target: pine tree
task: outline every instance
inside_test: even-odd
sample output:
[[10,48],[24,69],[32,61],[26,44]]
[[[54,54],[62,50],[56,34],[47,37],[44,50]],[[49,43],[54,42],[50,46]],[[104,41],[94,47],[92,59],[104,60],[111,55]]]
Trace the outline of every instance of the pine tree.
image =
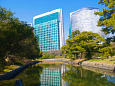
[[101,16],[99,21],[98,22],[98,26],[102,26],[102,31],[106,34],[112,33],[113,35],[115,32],[115,0],[99,0],[98,4],[101,4],[105,6],[105,8],[103,8],[103,10],[99,12],[97,12],[95,13]]

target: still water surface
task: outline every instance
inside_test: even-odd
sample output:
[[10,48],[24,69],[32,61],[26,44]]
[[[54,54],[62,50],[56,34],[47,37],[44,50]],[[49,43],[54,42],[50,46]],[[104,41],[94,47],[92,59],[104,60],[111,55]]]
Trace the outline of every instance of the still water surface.
[[0,81],[0,86],[115,86],[115,77],[114,75],[110,75],[104,74],[99,73],[84,69],[85,68],[79,67],[74,67],[69,65],[59,64],[52,64],[54,65],[48,64],[38,64],[27,68],[21,73],[13,79],[10,80]]

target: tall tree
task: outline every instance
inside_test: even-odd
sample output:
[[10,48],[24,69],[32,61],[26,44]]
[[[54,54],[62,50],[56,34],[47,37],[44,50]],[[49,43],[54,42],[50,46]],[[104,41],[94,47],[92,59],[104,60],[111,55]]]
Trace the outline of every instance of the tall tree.
[[[111,50],[106,43],[105,39],[100,36],[96,33],[88,32],[82,32],[78,34],[79,33],[75,33],[79,31],[76,31],[74,32],[72,32],[72,37],[71,39],[67,39],[66,41],[66,45],[65,45],[61,48],[64,53],[66,56],[66,57],[73,58],[77,58],[82,57],[83,54],[86,54],[85,58],[86,57],[90,59],[94,53],[101,52],[99,53],[107,54],[103,56],[108,56]],[[109,53],[105,53],[104,50],[107,52]],[[108,47],[108,49],[106,48],[104,47]],[[103,52],[100,51],[103,50]]]
[[113,35],[115,32],[115,0],[99,0],[99,2],[98,3],[103,5],[106,7],[102,9],[104,10],[103,11],[97,12],[95,13],[101,16],[99,22],[98,21],[98,26],[102,26],[102,31],[106,34],[112,33]]
[[[12,12],[7,10],[4,8],[0,7],[0,60],[4,60],[6,58],[3,58],[9,55],[18,56],[23,58],[23,57],[27,58],[31,58],[31,59],[39,56],[40,51],[39,49],[38,42],[35,36],[34,35],[33,31],[33,27],[28,26],[26,23],[23,23],[16,18],[14,17]],[[0,62],[4,62],[2,61],[0,61]]]

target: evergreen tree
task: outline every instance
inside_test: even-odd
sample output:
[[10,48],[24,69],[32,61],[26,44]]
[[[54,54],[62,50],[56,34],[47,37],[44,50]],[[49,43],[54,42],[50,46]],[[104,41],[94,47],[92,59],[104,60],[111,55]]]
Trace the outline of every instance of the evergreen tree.
[[33,59],[39,56],[40,51],[38,43],[38,41],[34,35],[33,31],[33,27],[28,26],[25,22],[23,22],[19,21],[19,19],[14,17],[12,12],[7,10],[4,8],[0,7],[0,60],[1,60],[0,62],[4,62],[6,56],[7,57],[14,57],[11,59],[19,58],[20,56],[20,59],[25,58]]
[[110,55],[111,51],[111,46],[110,48],[108,43],[107,45],[105,39],[100,36],[99,34],[90,32],[82,32],[78,34],[79,33],[76,33],[80,31],[74,31],[76,32],[72,32],[71,39],[67,39],[66,41],[66,45],[65,45],[61,48],[65,55],[65,56],[73,59],[78,58],[82,58],[85,53],[85,58],[86,56],[89,60],[95,53],[101,53],[104,55],[102,56],[108,57]]
[[99,2],[98,3],[103,5],[106,7],[102,9],[104,10],[103,11],[97,12],[95,13],[101,16],[99,21],[98,22],[98,26],[102,26],[102,31],[106,34],[112,33],[113,35],[115,32],[115,0],[99,0]]

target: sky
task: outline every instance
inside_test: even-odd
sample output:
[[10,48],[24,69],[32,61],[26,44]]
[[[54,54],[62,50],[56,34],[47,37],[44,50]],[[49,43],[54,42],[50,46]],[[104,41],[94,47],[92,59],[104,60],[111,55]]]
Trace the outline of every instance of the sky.
[[65,39],[67,39],[69,34],[69,30],[70,18],[70,12],[72,12],[85,7],[90,7],[99,8],[100,10],[102,9],[102,5],[99,5],[98,2],[100,0],[0,0],[0,6],[1,6],[13,12],[15,14],[13,15],[19,18],[19,20],[29,22],[27,23],[32,23],[33,21],[33,16],[34,16],[50,11],[60,8],[62,8],[63,12],[64,25]]

